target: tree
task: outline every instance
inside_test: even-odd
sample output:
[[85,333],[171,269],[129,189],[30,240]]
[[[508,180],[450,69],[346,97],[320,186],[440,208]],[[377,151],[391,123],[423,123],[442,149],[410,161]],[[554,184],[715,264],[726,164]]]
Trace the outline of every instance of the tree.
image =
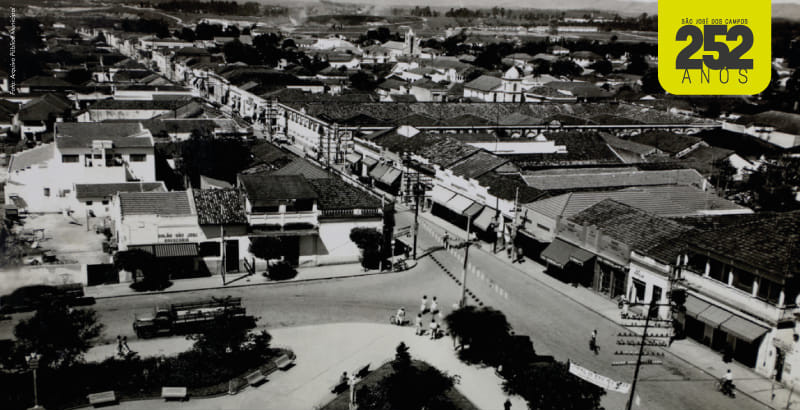
[[40,365],[54,368],[66,367],[82,361],[83,355],[91,346],[92,340],[99,336],[103,327],[97,320],[96,312],[92,309],[71,309],[59,302],[53,302],[39,307],[34,316],[29,319],[25,319],[16,325],[14,332],[21,350],[27,353],[36,352],[42,355]]
[[605,394],[605,390],[578,378],[570,373],[566,364],[557,362],[531,364],[515,374],[510,376],[504,383],[504,388],[508,393],[520,395],[526,400],[530,409],[545,410],[576,410],[599,409],[601,397]]
[[92,79],[92,76],[90,72],[84,69],[73,69],[67,72],[65,79],[66,81],[76,85],[82,85],[86,83]]
[[632,54],[629,62],[626,68],[626,72],[633,74],[642,75],[649,70],[649,64],[645,60],[644,56],[640,54]]
[[358,72],[351,75],[349,79],[352,87],[357,90],[361,91],[370,92],[376,88],[378,84],[372,76],[360,69]]
[[644,93],[651,94],[662,95],[666,92],[660,84],[656,70],[650,70],[644,74],[642,78],[642,90]]
[[424,363],[412,361],[407,346],[401,342],[396,349],[395,359],[391,363],[393,372],[373,386],[365,386],[359,389],[357,396],[357,402],[360,408],[375,410],[392,410],[396,409],[411,410],[431,409],[440,410],[446,410],[455,409],[445,394],[454,384],[453,378]]
[[713,168],[711,179],[712,184],[723,192],[727,191],[734,183],[734,178],[737,172],[736,168],[731,163],[728,159],[718,159],[712,162]]
[[[215,360],[216,358],[220,360],[231,354],[237,354],[247,347],[247,344],[253,340],[249,332],[250,324],[240,316],[235,316],[232,310],[226,309],[223,313],[214,319],[213,323],[205,328],[203,332],[195,335],[188,336],[189,339],[195,341],[193,350]],[[220,301],[225,302],[231,297],[229,296]],[[271,335],[267,342],[271,339]]]
[[266,261],[269,267],[271,259],[279,259],[287,255],[287,245],[281,237],[253,237],[249,246],[249,252],[255,256]]
[[451,334],[459,340],[460,349],[459,356],[462,360],[472,363],[482,363],[495,366],[501,363],[502,351],[498,347],[506,344],[510,334],[511,327],[503,313],[490,307],[465,306],[450,313],[444,319]]
[[550,69],[550,73],[555,76],[564,76],[573,77],[581,74],[583,70],[580,66],[572,61],[565,59],[560,59],[551,64]]
[[183,175],[187,176],[193,186],[199,186],[200,174],[233,183],[236,179],[236,175],[251,164],[251,153],[243,141],[234,139],[216,139],[209,135],[194,135],[189,139],[180,143],[180,169]]
[[123,269],[132,273],[135,282],[130,286],[136,290],[160,290],[170,286],[169,270],[163,265],[159,264],[153,254],[140,249],[132,249],[134,250],[119,251],[114,256],[114,263],[117,269]]
[[379,267],[380,261],[379,247],[382,240],[382,233],[374,228],[354,227],[350,233],[350,238],[362,252],[361,262],[363,267],[367,269],[374,269]]
[[588,67],[592,69],[597,73],[604,75],[611,73],[613,69],[611,62],[605,59],[599,60],[593,63]]

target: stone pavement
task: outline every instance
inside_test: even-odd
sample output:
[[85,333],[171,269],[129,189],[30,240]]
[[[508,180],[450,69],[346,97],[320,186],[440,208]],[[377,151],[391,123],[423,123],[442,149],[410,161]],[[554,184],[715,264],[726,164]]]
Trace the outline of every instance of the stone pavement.
[[298,273],[295,278],[279,281],[271,281],[259,273],[252,275],[238,273],[226,275],[226,284],[222,285],[222,278],[219,274],[206,277],[174,280],[169,288],[162,291],[138,292],[131,289],[129,283],[106,285],[89,286],[85,287],[85,295],[96,298],[102,298],[152,294],[168,293],[220,288],[269,284],[289,283],[294,282],[349,277],[363,275],[380,274],[377,270],[365,271],[359,263],[349,264],[329,265],[297,268]]
[[[768,407],[776,409],[800,409],[800,394],[795,394],[792,390],[757,373],[752,369],[737,362],[723,363],[721,354],[691,339],[674,341],[671,346],[661,350],[703,371],[713,378],[718,378],[731,368],[738,393],[746,395]],[[604,317],[609,320],[624,325],[616,302],[589,289],[582,287],[574,287],[546,274],[542,265],[528,259],[521,263],[512,263],[504,252],[493,253],[490,245],[482,243],[480,247],[472,247],[470,251],[470,259],[494,256],[496,260],[508,265]],[[433,236],[438,242],[442,242],[442,236],[448,231],[451,243],[461,241],[466,235],[464,230],[428,213],[420,213],[420,229]],[[490,280],[473,264],[469,263],[468,273],[478,279]],[[502,296],[506,297],[507,293],[502,287],[495,285],[491,287]],[[463,263],[463,250],[450,250]],[[631,328],[630,331],[641,331],[641,329]]]
[[[271,329],[272,346],[290,348],[297,356],[296,365],[288,370],[272,373],[265,384],[257,387],[247,387],[236,395],[194,399],[184,402],[166,402],[156,399],[121,403],[114,408],[133,409],[224,409],[305,410],[317,408],[327,403],[335,397],[330,391],[344,370],[350,373],[369,363],[372,370],[393,358],[396,346],[402,341],[408,344],[412,358],[422,360],[451,375],[458,375],[461,381],[455,387],[478,407],[487,410],[500,410],[507,397],[503,392],[501,379],[495,375],[494,369],[466,365],[459,360],[454,352],[452,339],[447,337],[434,341],[425,336],[414,336],[414,327],[359,323],[337,323],[331,324]],[[129,342],[130,348],[145,357],[176,353],[191,347],[192,342],[180,337],[143,340],[134,339]],[[116,344],[93,347],[87,354],[87,360],[101,360],[115,353]],[[513,409],[528,408],[523,399],[511,396]]]

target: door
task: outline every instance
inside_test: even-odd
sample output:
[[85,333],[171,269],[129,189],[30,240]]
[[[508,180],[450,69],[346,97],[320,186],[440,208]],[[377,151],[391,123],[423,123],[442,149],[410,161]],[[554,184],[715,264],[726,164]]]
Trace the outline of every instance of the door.
[[238,240],[225,240],[225,266],[226,272],[239,272],[239,244]]
[[782,373],[784,365],[785,357],[785,353],[780,349],[776,347],[776,358],[774,372],[775,370],[775,380],[779,382],[782,380]]

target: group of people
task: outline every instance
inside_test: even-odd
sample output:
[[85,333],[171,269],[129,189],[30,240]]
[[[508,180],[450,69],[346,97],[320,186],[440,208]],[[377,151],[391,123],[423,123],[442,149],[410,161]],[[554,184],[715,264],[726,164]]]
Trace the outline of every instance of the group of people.
[[[442,320],[442,315],[438,303],[437,297],[433,296],[429,302],[427,295],[423,295],[420,307],[420,311],[415,318],[415,335],[423,335],[425,332],[423,328],[423,315],[429,312],[431,313],[431,320],[428,326],[430,331],[431,340],[439,337],[441,333],[441,328],[440,323]],[[394,323],[400,325],[405,324],[405,316],[406,312],[404,307],[401,307],[397,312],[395,318]]]
[[117,354],[122,357],[124,357],[129,354],[133,352],[132,351],[128,345],[127,340],[127,336],[122,336],[118,335],[117,338]]

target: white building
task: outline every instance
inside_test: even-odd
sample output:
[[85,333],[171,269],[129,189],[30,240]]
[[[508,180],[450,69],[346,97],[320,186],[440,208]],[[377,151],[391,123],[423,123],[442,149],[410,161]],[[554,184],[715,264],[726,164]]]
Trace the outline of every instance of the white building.
[[21,204],[28,212],[61,212],[71,210],[75,204],[72,192],[75,184],[97,184],[118,183],[134,181],[155,182],[154,143],[151,134],[139,124],[58,123],[55,132],[55,141],[14,155],[11,159],[5,193],[6,201]]

